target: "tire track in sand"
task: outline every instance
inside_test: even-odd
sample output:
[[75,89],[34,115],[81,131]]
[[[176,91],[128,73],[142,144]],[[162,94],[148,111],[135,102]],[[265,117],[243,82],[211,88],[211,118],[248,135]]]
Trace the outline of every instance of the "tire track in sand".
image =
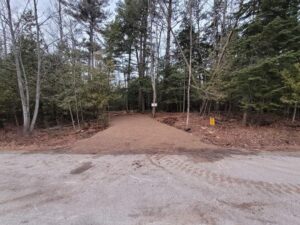
[[272,194],[276,195],[281,194],[300,195],[300,184],[282,183],[271,182],[250,180],[251,179],[238,178],[223,174],[221,174],[205,169],[198,168],[189,162],[183,159],[170,155],[157,154],[149,157],[150,162],[156,166],[166,170],[170,173],[174,175],[177,171],[186,174],[190,176],[197,177],[204,179],[211,184],[216,185],[236,186],[241,186],[248,189],[254,189],[263,193],[268,194]]

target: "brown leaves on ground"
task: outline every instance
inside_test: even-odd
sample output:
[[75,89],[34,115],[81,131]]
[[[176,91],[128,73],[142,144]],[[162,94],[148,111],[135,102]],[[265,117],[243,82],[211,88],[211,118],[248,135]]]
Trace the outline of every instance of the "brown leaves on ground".
[[[237,116],[228,118],[227,116],[214,115],[216,122],[216,126],[213,127],[209,125],[209,117],[205,116],[205,117],[200,116],[196,113],[192,113],[190,117],[190,125],[191,129],[190,132],[199,137],[202,142],[219,146],[228,147],[233,147],[249,149],[274,150],[282,150],[291,149],[295,150],[300,149],[300,124],[291,124],[290,122],[279,117],[272,116],[260,117],[252,117],[250,121],[252,125],[246,127],[241,125],[241,117]],[[157,116],[157,120],[164,123],[178,128],[184,130],[186,115],[181,113],[159,113]]]
[[46,129],[37,129],[30,135],[26,136],[22,134],[21,128],[13,127],[7,127],[4,129],[0,129],[0,150],[12,150],[35,151],[43,151],[52,150],[65,149],[69,147],[76,141],[80,139],[87,138],[91,136],[99,131],[103,129],[103,128],[94,123],[92,123],[85,126],[81,129],[74,130],[72,126],[59,126]]

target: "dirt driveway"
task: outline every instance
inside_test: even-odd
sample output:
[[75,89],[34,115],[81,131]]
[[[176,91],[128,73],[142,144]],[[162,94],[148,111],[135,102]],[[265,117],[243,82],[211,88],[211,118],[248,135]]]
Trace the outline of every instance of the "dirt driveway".
[[71,152],[80,153],[108,153],[112,154],[121,153],[145,153],[143,152],[151,153],[159,151],[162,152],[169,152],[188,150],[197,150],[201,149],[214,148],[214,147],[203,143],[195,136],[191,134],[159,122],[153,119],[148,115],[136,114],[132,115],[113,117],[109,128],[97,134],[90,138],[78,141],[72,147]]

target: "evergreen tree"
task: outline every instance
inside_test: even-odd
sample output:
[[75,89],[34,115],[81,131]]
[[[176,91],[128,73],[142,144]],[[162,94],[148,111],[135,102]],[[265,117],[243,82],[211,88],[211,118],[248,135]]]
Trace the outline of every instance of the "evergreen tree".
[[94,54],[99,48],[95,39],[98,33],[102,32],[103,28],[103,22],[107,17],[107,13],[104,8],[107,6],[108,0],[77,0],[75,1],[71,1],[65,2],[67,12],[86,27],[86,32],[89,36],[89,40],[86,45],[89,53],[88,62],[89,68],[95,68],[95,58]]
[[281,75],[281,71],[293,64],[299,59],[300,39],[300,28],[299,21],[297,17],[298,0],[284,1],[263,0],[259,1],[253,0],[243,5],[244,17],[243,23],[239,30],[234,43],[231,48],[232,60],[230,64],[231,69],[227,70],[227,74],[224,78],[227,82],[227,94],[237,100],[244,111],[244,122],[246,125],[247,119],[247,112],[252,110],[260,112],[272,111],[280,108],[280,97],[282,94],[283,81]]
[[294,110],[292,118],[292,122],[294,122],[296,117],[297,109],[299,107],[300,101],[300,64],[298,63],[293,65],[289,68],[284,69],[281,74],[282,74],[283,79],[284,83],[284,87],[283,96],[281,97],[281,101],[295,108],[294,109]]

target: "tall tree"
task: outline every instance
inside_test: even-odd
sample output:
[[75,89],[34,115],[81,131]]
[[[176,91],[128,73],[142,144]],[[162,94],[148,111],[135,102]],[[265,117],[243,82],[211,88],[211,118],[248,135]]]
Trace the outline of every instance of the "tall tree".
[[[103,23],[107,17],[107,13],[105,7],[107,6],[108,0],[77,0],[75,1],[69,1],[65,3],[67,7],[67,12],[86,27],[86,32],[89,37],[89,41],[87,44],[89,54],[88,59],[88,65],[90,69],[95,67],[95,56],[94,54],[97,49],[97,44],[95,40],[97,33],[101,32],[103,28]],[[92,78],[91,72],[89,74],[90,78]]]
[[138,66],[139,82],[138,103],[140,112],[144,112],[145,110],[145,106],[144,85],[144,81],[146,70],[146,59],[148,55],[147,47],[148,35],[148,20],[149,12],[148,7],[149,9],[148,1],[146,0],[142,0],[140,4],[140,9],[141,15],[139,19],[139,46],[136,46],[136,57]]
[[[150,72],[152,87],[153,96],[152,97],[152,103],[155,104],[156,104],[157,98],[156,86],[156,82],[155,65],[156,60],[155,59],[155,52],[156,48],[153,35],[154,31],[153,32],[154,26],[154,17],[156,9],[156,3],[155,1],[151,1],[149,0],[148,2],[149,6],[150,24],[149,34],[150,52]],[[152,116],[155,117],[156,110],[156,106],[154,105],[152,105]]]
[[189,59],[188,76],[187,95],[187,107],[186,124],[186,129],[189,129],[189,125],[190,109],[190,95],[191,85],[192,73],[193,47],[193,0],[189,0],[188,4],[189,20],[190,31],[189,32],[190,45],[189,54]]
[[30,132],[32,132],[35,126],[39,110],[40,103],[41,83],[41,71],[42,57],[41,53],[40,26],[38,17],[37,4],[37,0],[33,0],[34,8],[34,16],[36,31],[36,49],[37,63],[36,82],[36,87],[35,100],[35,104],[34,111],[30,127]]
[[167,34],[166,43],[165,60],[165,77],[167,78],[170,72],[170,59],[171,41],[171,33],[172,25],[173,7],[173,0],[167,0]]
[[6,0],[7,16],[7,20],[10,31],[12,50],[12,52],[14,56],[17,78],[19,92],[22,106],[23,118],[23,131],[26,135],[29,131],[30,127],[30,115],[29,94],[29,89],[26,75],[24,72],[22,75],[22,69],[24,66],[23,67],[22,62],[20,59],[20,49],[18,45],[18,42],[16,34],[16,28],[15,30],[12,14],[10,0]]

